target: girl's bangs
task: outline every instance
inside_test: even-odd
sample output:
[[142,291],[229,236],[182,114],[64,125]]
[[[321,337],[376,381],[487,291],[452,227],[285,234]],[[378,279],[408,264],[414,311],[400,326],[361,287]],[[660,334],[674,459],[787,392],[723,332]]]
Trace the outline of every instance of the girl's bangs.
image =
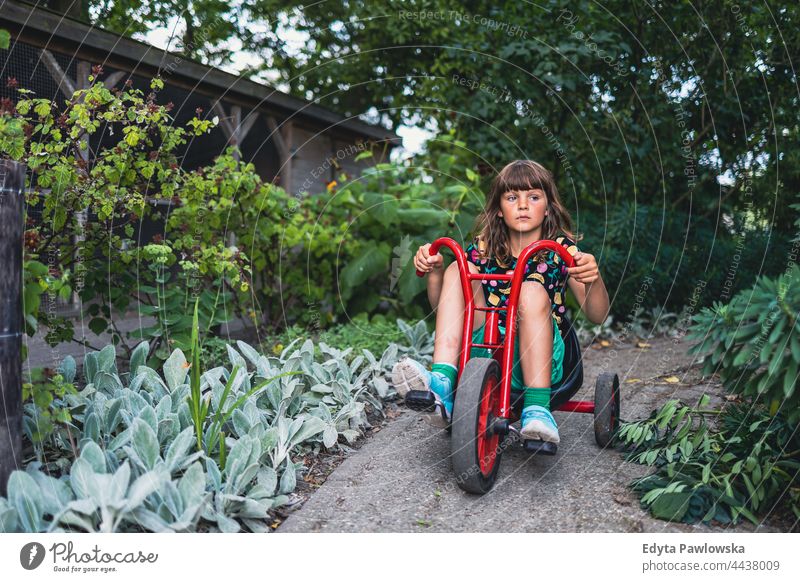
[[535,189],[539,189],[546,191],[544,182],[539,173],[529,166],[522,164],[516,164],[507,169],[505,173],[499,177],[499,191],[501,194],[509,191],[525,191]]

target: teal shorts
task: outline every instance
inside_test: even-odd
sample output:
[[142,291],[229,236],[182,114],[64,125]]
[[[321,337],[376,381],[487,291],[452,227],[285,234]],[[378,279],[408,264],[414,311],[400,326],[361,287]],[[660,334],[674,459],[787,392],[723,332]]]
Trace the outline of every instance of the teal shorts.
[[[563,363],[565,347],[561,335],[554,318],[550,318],[553,323],[553,352],[551,378],[551,386],[555,385],[562,379],[563,373]],[[515,345],[512,372],[512,390],[522,390],[524,385],[522,368],[519,356],[519,333],[516,334],[515,341]],[[488,348],[472,347],[470,354],[470,358],[479,357],[492,357]],[[484,323],[473,331],[472,343],[483,343]]]

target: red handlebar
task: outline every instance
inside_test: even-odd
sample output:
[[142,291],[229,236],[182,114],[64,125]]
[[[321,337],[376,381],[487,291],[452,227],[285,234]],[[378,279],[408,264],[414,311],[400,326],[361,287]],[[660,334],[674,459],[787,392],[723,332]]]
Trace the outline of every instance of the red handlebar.
[[[547,249],[558,253],[561,258],[569,268],[574,267],[574,258],[563,245],[551,240],[544,239],[530,244],[521,252],[518,262],[522,260],[526,263],[529,257],[543,249]],[[456,257],[460,270],[466,267],[466,254],[460,245],[451,238],[447,237],[442,237],[434,241],[431,245],[429,254],[434,255],[438,254],[439,248],[444,245],[451,249]],[[426,273],[417,269],[416,274],[420,277],[424,276]]]

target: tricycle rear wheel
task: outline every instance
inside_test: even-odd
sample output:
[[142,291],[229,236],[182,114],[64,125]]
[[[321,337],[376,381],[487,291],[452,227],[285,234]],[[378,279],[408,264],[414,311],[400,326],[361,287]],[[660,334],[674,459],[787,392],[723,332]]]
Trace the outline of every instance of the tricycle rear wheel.
[[499,412],[500,372],[498,363],[492,358],[472,358],[467,363],[462,373],[457,387],[452,422],[451,458],[458,485],[467,492],[481,494],[488,492],[494,485],[501,459],[500,435],[492,428],[493,422]]
[[596,442],[599,446],[604,448],[610,444],[615,433],[619,426],[620,401],[619,378],[615,373],[601,373],[596,382],[594,405],[594,429]]

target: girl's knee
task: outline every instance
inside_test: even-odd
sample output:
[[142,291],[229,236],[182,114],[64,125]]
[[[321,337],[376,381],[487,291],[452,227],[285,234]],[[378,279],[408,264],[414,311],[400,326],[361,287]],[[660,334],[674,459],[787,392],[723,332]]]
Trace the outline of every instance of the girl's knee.
[[552,308],[549,295],[547,291],[541,283],[537,281],[526,281],[521,285],[519,300],[519,308],[521,312],[536,313],[549,313]]

